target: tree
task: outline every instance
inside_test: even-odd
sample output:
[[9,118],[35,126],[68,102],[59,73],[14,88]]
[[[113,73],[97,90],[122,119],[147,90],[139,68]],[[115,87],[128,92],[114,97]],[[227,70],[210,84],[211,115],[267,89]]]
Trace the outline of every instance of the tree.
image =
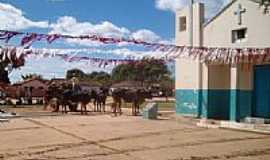
[[34,79],[42,79],[43,78],[42,75],[34,74],[27,74],[25,75],[21,75],[21,76],[23,80]]
[[75,77],[79,79],[83,79],[85,76],[85,74],[82,70],[78,69],[70,69],[72,70],[68,70],[66,74],[66,79],[70,80],[71,78]]
[[173,90],[175,87],[175,80],[169,75],[165,75],[160,81],[159,83],[160,85],[161,90],[164,92],[164,96],[166,97],[166,100],[168,100],[168,96],[173,96]]
[[129,64],[121,64],[115,67],[112,71],[112,79],[115,81],[134,80],[136,79],[136,75],[137,69],[135,69],[135,66],[131,63],[127,63]]
[[66,76],[67,79],[69,80],[74,77],[75,77],[80,81],[91,81],[98,82],[100,84],[105,85],[109,85],[111,82],[111,75],[106,72],[102,71],[101,72],[97,72],[95,71],[89,74],[87,74],[82,71],[78,69],[71,69],[73,70],[68,70]]
[[140,81],[143,85],[149,83],[156,83],[160,81],[165,75],[169,74],[169,70],[168,69],[165,61],[163,60],[151,58],[150,59],[144,58],[144,59],[126,64],[119,65],[113,69],[112,74],[112,79],[115,81],[120,81],[129,80]]
[[103,71],[99,72],[93,71],[95,72],[89,73],[91,74],[86,74],[84,78],[83,79],[87,81],[88,80],[94,81],[99,83],[100,84],[105,85],[109,85],[111,82],[111,75],[106,72]]

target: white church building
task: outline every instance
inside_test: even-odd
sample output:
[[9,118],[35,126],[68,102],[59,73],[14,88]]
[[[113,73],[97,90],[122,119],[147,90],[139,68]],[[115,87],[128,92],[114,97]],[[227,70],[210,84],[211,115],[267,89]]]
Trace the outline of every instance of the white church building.
[[[198,117],[203,117],[211,119],[216,119],[236,121],[240,121],[247,117],[253,117],[270,118],[270,64],[253,64],[248,68],[243,68],[243,64],[230,65],[220,64],[210,64],[202,63],[197,60],[191,59],[184,59],[178,58],[176,61],[176,112],[180,115],[190,115]],[[229,4],[222,9],[219,13],[209,20],[205,22],[204,5],[200,3],[196,3],[191,7],[184,8],[176,12],[176,45],[180,46],[209,47],[247,48],[270,48],[270,22],[269,3],[267,2],[261,6],[262,0],[232,0]]]

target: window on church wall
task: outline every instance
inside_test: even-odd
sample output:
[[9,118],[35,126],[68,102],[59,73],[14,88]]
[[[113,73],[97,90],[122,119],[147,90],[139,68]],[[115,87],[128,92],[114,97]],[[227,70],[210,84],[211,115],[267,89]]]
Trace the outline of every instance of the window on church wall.
[[187,27],[187,21],[185,16],[181,17],[179,19],[179,30],[180,32],[185,31],[186,31]]
[[237,43],[246,41],[247,37],[247,28],[241,28],[243,29],[233,30],[232,33],[232,43]]

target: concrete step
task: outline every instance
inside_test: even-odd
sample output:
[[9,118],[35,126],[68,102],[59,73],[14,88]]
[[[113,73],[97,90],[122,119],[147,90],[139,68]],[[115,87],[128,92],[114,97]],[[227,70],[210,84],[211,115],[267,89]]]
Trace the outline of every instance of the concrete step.
[[226,121],[222,121],[220,127],[221,128],[233,129],[246,131],[257,132],[257,133],[270,134],[270,124],[255,124],[245,123],[241,123]]
[[220,121],[208,119],[201,119],[196,125],[200,127],[209,128],[219,128],[220,125]]
[[269,131],[270,133],[270,124],[257,124],[259,125],[255,125],[254,128],[258,130],[260,130]]
[[197,126],[205,128],[221,128],[237,130],[246,131],[261,133],[266,134],[270,134],[270,124],[257,124],[245,123],[241,123],[229,121],[221,121],[205,119],[201,119],[198,123],[196,123]]
[[261,118],[255,117],[246,117],[243,122],[245,123],[256,124],[270,124],[270,119]]

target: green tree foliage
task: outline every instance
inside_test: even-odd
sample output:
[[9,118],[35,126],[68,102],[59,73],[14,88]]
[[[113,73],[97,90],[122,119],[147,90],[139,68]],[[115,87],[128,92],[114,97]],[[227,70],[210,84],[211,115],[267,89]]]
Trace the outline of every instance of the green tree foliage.
[[34,79],[43,79],[42,75],[34,74],[28,74],[24,75],[21,75],[21,77],[23,80]]
[[130,63],[128,64],[121,64],[115,67],[112,71],[112,79],[115,81],[134,80],[136,79],[137,72],[136,74],[136,72],[134,64]]
[[108,85],[112,83],[113,81],[116,82],[129,80],[130,81],[138,81],[142,83],[142,85],[145,85],[149,86],[155,83],[158,83],[163,86],[167,88],[173,88],[172,85],[174,84],[172,78],[170,78],[170,73],[167,66],[165,61],[164,60],[156,59],[149,59],[145,58],[141,60],[125,64],[121,64],[115,67],[112,71],[111,75],[105,72],[101,71],[102,72],[97,72],[95,71],[89,74],[87,74],[82,71],[78,69],[74,69],[67,71],[66,78],[68,79],[72,79],[70,78],[75,77],[80,80],[87,81],[94,81],[99,83],[103,85]]
[[66,79],[70,80],[71,78],[75,77],[79,79],[83,79],[85,76],[85,74],[82,70],[78,69],[70,69],[72,70],[68,70],[66,74]]
[[86,80],[87,78],[100,83],[104,85],[106,85],[110,83],[111,79],[111,75],[106,72],[103,71],[99,72],[95,72],[97,71],[93,72],[89,74],[86,75]]
[[147,83],[157,83],[159,82],[166,76],[170,73],[164,60],[156,59],[148,59],[144,58],[144,59],[135,62],[131,62],[127,64],[123,64],[118,66],[113,69],[112,74],[112,78],[115,82],[116,81],[133,80],[142,82],[142,84]]
[[171,75],[167,75],[165,76],[160,80],[159,85],[160,83],[160,88],[164,93],[164,94],[166,97],[171,96],[173,95],[173,91],[175,87],[175,80],[171,77],[169,76]]
[[82,70],[78,69],[70,69],[72,70],[68,70],[66,74],[66,79],[70,80],[73,76],[74,77],[78,78],[78,80],[83,81],[91,81],[98,82],[100,84],[105,85],[109,85],[111,82],[111,78],[110,74],[107,73],[102,71],[101,72],[97,72],[95,71],[89,74],[84,73]]

